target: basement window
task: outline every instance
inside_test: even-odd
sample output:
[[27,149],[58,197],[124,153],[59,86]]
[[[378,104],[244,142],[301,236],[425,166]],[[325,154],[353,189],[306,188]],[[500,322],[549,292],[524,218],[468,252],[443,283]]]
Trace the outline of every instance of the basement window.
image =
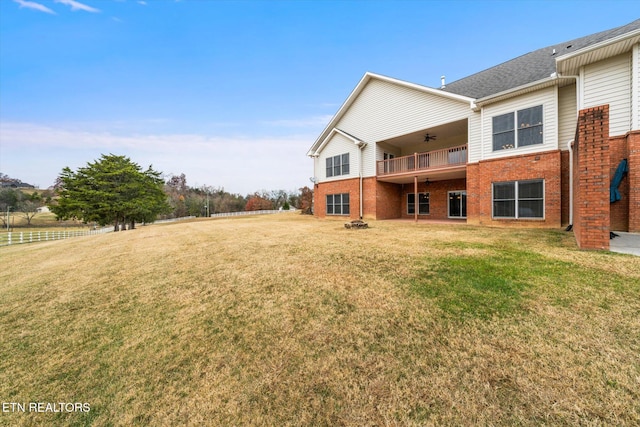
[[326,195],[326,215],[350,215],[349,193],[342,193],[340,194],[336,194]]
[[493,183],[493,217],[498,218],[521,219],[544,219],[544,180],[527,180],[525,181],[517,181]]

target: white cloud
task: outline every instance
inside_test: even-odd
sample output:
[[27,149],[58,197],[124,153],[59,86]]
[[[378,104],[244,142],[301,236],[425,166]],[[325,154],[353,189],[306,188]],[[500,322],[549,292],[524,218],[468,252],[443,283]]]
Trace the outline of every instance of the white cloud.
[[267,121],[263,121],[260,123],[272,126],[285,127],[301,128],[305,127],[316,128],[320,127],[321,128],[327,125],[334,116],[328,115],[321,115],[323,116],[318,116],[299,119],[286,119]]
[[25,123],[9,122],[0,122],[0,143],[2,151],[0,168],[3,172],[27,182],[50,185],[65,165],[74,169],[109,153],[128,156],[143,167],[150,165],[166,174],[186,174],[190,186],[209,185],[224,187],[228,191],[243,194],[248,194],[262,189],[273,190],[278,189],[293,190],[308,184],[308,177],[313,175],[312,161],[306,157],[306,152],[314,139],[314,135],[287,136],[282,138],[270,137],[257,138],[213,136],[190,134],[118,134]]
[[72,11],[80,10],[88,12],[97,13],[101,12],[100,10],[84,4],[79,2],[75,0],[55,0],[56,3],[60,3],[65,5],[70,6]]
[[55,12],[49,8],[41,4],[32,1],[22,0],[15,0],[13,1],[20,5],[20,8],[26,8],[35,10],[51,14],[55,14]]

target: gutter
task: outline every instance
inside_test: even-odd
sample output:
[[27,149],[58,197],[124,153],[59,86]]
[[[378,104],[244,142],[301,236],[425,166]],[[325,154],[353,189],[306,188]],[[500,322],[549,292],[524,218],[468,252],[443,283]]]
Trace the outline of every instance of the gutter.
[[494,94],[482,98],[476,99],[474,103],[472,103],[472,109],[475,111],[487,104],[500,101],[505,98],[509,98],[546,87],[551,86],[560,78],[555,72],[549,77],[530,83],[529,83]]

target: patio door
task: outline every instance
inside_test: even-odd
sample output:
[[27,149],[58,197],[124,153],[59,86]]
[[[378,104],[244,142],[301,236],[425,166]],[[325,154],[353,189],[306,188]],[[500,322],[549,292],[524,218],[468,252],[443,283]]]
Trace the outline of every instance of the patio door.
[[448,194],[448,214],[449,218],[466,218],[467,214],[467,210],[466,191],[449,191]]

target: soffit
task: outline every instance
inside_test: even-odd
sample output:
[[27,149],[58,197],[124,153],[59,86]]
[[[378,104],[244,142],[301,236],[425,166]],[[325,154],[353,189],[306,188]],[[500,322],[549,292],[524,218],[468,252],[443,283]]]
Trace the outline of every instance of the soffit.
[[557,69],[559,73],[567,75],[577,75],[581,66],[604,60],[621,54],[626,52],[630,52],[635,44],[640,43],[640,31],[636,31],[635,33],[624,39],[607,43],[600,46],[596,45],[573,54],[557,58]]

